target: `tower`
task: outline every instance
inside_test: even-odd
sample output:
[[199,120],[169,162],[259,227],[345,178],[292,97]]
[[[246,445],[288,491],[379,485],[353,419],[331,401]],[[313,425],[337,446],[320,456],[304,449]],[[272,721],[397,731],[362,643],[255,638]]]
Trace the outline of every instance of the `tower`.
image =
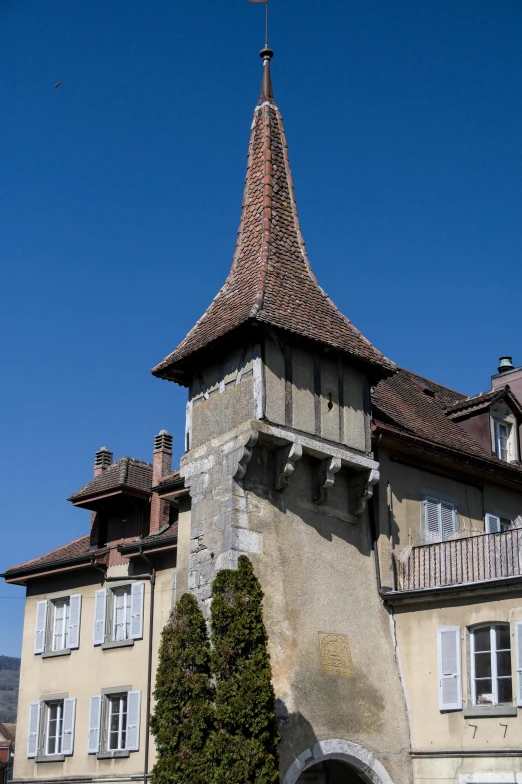
[[367,505],[380,475],[371,451],[370,386],[395,372],[395,365],[370,344],[340,312],[319,285],[309,263],[299,225],[283,121],[273,95],[270,67],[273,52],[265,47],[261,90],[251,129],[243,203],[236,247],[230,274],[210,306],[174,352],[153,369],[154,375],[188,387],[186,450],[180,471],[190,491],[192,503],[190,531],[179,531],[177,591],[191,590],[208,610],[215,571],[236,566],[238,555],[248,554],[265,591],[265,612],[282,736],[281,766],[285,784],[294,784],[310,759],[353,754],[353,769],[374,771],[364,782],[411,782],[406,711],[395,660],[389,620],[377,593],[372,531]]

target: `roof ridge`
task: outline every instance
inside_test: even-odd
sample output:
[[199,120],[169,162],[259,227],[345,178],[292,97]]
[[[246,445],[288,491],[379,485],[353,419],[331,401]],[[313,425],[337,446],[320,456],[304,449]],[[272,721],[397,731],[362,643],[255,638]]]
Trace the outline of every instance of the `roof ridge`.
[[413,371],[411,371],[404,367],[397,365],[397,369],[406,373],[410,375],[410,376],[414,376],[427,382],[447,390],[448,391],[463,397],[466,397],[465,393],[460,392],[441,383]]

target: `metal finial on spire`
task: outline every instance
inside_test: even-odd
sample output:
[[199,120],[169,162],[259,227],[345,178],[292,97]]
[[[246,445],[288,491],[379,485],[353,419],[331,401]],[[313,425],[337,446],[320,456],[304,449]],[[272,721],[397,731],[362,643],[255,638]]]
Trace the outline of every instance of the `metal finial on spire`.
[[251,3],[264,3],[266,7],[265,10],[265,49],[268,50],[269,46],[269,15],[268,0],[247,0]]
[[270,69],[270,62],[273,56],[274,52],[267,47],[260,51],[260,55],[263,60],[263,73],[259,103],[261,104],[267,101],[272,102],[274,101]]

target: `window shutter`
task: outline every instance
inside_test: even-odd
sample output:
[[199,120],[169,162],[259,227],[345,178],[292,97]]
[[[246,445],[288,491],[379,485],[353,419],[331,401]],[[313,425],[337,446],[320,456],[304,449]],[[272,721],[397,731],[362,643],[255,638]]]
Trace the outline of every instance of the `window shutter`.
[[81,594],[74,594],[70,596],[70,604],[69,621],[68,646],[71,650],[79,647],[79,638],[81,609]]
[[455,512],[454,506],[452,503],[445,501],[441,501],[441,517],[443,538],[446,538],[456,531]]
[[143,635],[143,614],[144,592],[144,584],[139,582],[133,582],[131,590],[131,639],[140,639]]
[[101,715],[102,695],[93,695],[90,699],[90,704],[88,738],[88,754],[95,754],[99,752],[100,731]]
[[439,626],[437,632],[438,673],[439,681],[439,711],[462,710],[461,660],[461,649],[460,626]]
[[439,523],[439,505],[437,500],[429,498],[425,498],[424,502],[425,510],[425,525],[428,532],[435,534],[439,534],[440,530]]
[[64,755],[68,756],[73,754],[76,700],[77,699],[69,698],[64,700],[63,717],[63,729],[62,752]]
[[516,669],[516,701],[518,707],[522,707],[522,621],[517,621],[515,624],[515,635],[514,633],[515,643]]
[[28,741],[27,754],[28,758],[34,758],[37,756],[38,750],[40,715],[40,703],[36,702],[37,703],[30,703],[28,734]]
[[45,600],[37,603],[34,643],[34,653],[36,654],[43,653],[45,648],[46,627],[48,602]]
[[128,691],[127,708],[127,725],[126,748],[130,751],[137,751],[139,747],[140,721],[140,713],[141,691]]
[[486,514],[486,533],[497,533],[501,531],[500,522],[500,517],[490,514]]
[[94,622],[94,634],[93,645],[102,645],[105,641],[106,606],[107,602],[107,589],[96,590],[95,599]]

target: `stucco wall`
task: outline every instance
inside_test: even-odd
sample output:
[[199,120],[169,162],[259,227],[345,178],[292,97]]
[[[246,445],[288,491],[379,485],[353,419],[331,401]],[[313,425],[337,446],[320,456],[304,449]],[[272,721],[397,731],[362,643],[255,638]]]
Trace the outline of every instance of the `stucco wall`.
[[[347,476],[340,472],[323,508],[312,503],[314,460],[302,458],[284,493],[271,492],[270,457],[261,449],[255,449],[244,481],[249,528],[260,535],[260,554],[251,556],[265,593],[264,607],[283,742],[281,749],[281,765],[283,774],[298,755],[319,740],[342,738],[356,742],[374,753],[388,771],[393,781],[403,784],[411,781],[411,763],[408,756],[409,736],[404,699],[395,660],[389,617],[377,594],[374,557],[371,548],[368,520],[364,515],[356,525],[345,521],[348,492]],[[351,659],[349,676],[328,674],[322,670],[319,633],[345,636],[348,641]]]
[[[84,569],[60,577],[56,576],[29,584],[24,621],[17,734],[14,773],[15,779],[53,778],[80,776],[128,776],[143,773],[144,758],[147,672],[150,596],[150,582],[145,580],[143,639],[135,641],[134,646],[105,650],[93,645],[94,603],[95,591],[101,587],[99,573]],[[101,760],[87,753],[88,722],[90,697],[106,687],[129,686],[141,692],[140,750],[123,759]],[[77,699],[76,708],[74,754],[61,762],[39,763],[27,758],[29,703],[40,701],[46,694],[65,693]],[[37,601],[51,597],[58,592],[82,593],[80,646],[69,655],[45,659],[33,653],[36,607]],[[173,599],[172,580],[175,558],[175,554],[162,556],[156,582],[153,642],[153,673],[155,673],[161,632],[169,617]],[[127,564],[108,569],[108,575],[125,577],[129,573]],[[130,574],[147,571],[146,565],[138,559]],[[151,767],[154,759],[154,744],[150,741]]]
[[[518,749],[522,744],[522,727],[519,717],[481,717],[464,718],[464,711],[439,712],[438,699],[437,627],[443,625],[458,625],[462,631],[461,659],[464,708],[471,707],[469,676],[469,643],[467,639],[467,628],[475,624],[497,622],[512,622],[522,619],[522,593],[509,596],[454,599],[443,604],[396,606],[394,615],[400,664],[402,668],[411,724],[412,747],[413,753],[428,752],[434,757],[415,760],[416,781],[434,783],[459,781],[457,774],[493,771],[499,772],[520,771],[520,759],[503,758],[492,760],[487,759],[489,749]],[[435,756],[439,752],[461,750],[476,754],[478,758]],[[516,673],[515,655],[512,655],[512,673],[514,686]]]

